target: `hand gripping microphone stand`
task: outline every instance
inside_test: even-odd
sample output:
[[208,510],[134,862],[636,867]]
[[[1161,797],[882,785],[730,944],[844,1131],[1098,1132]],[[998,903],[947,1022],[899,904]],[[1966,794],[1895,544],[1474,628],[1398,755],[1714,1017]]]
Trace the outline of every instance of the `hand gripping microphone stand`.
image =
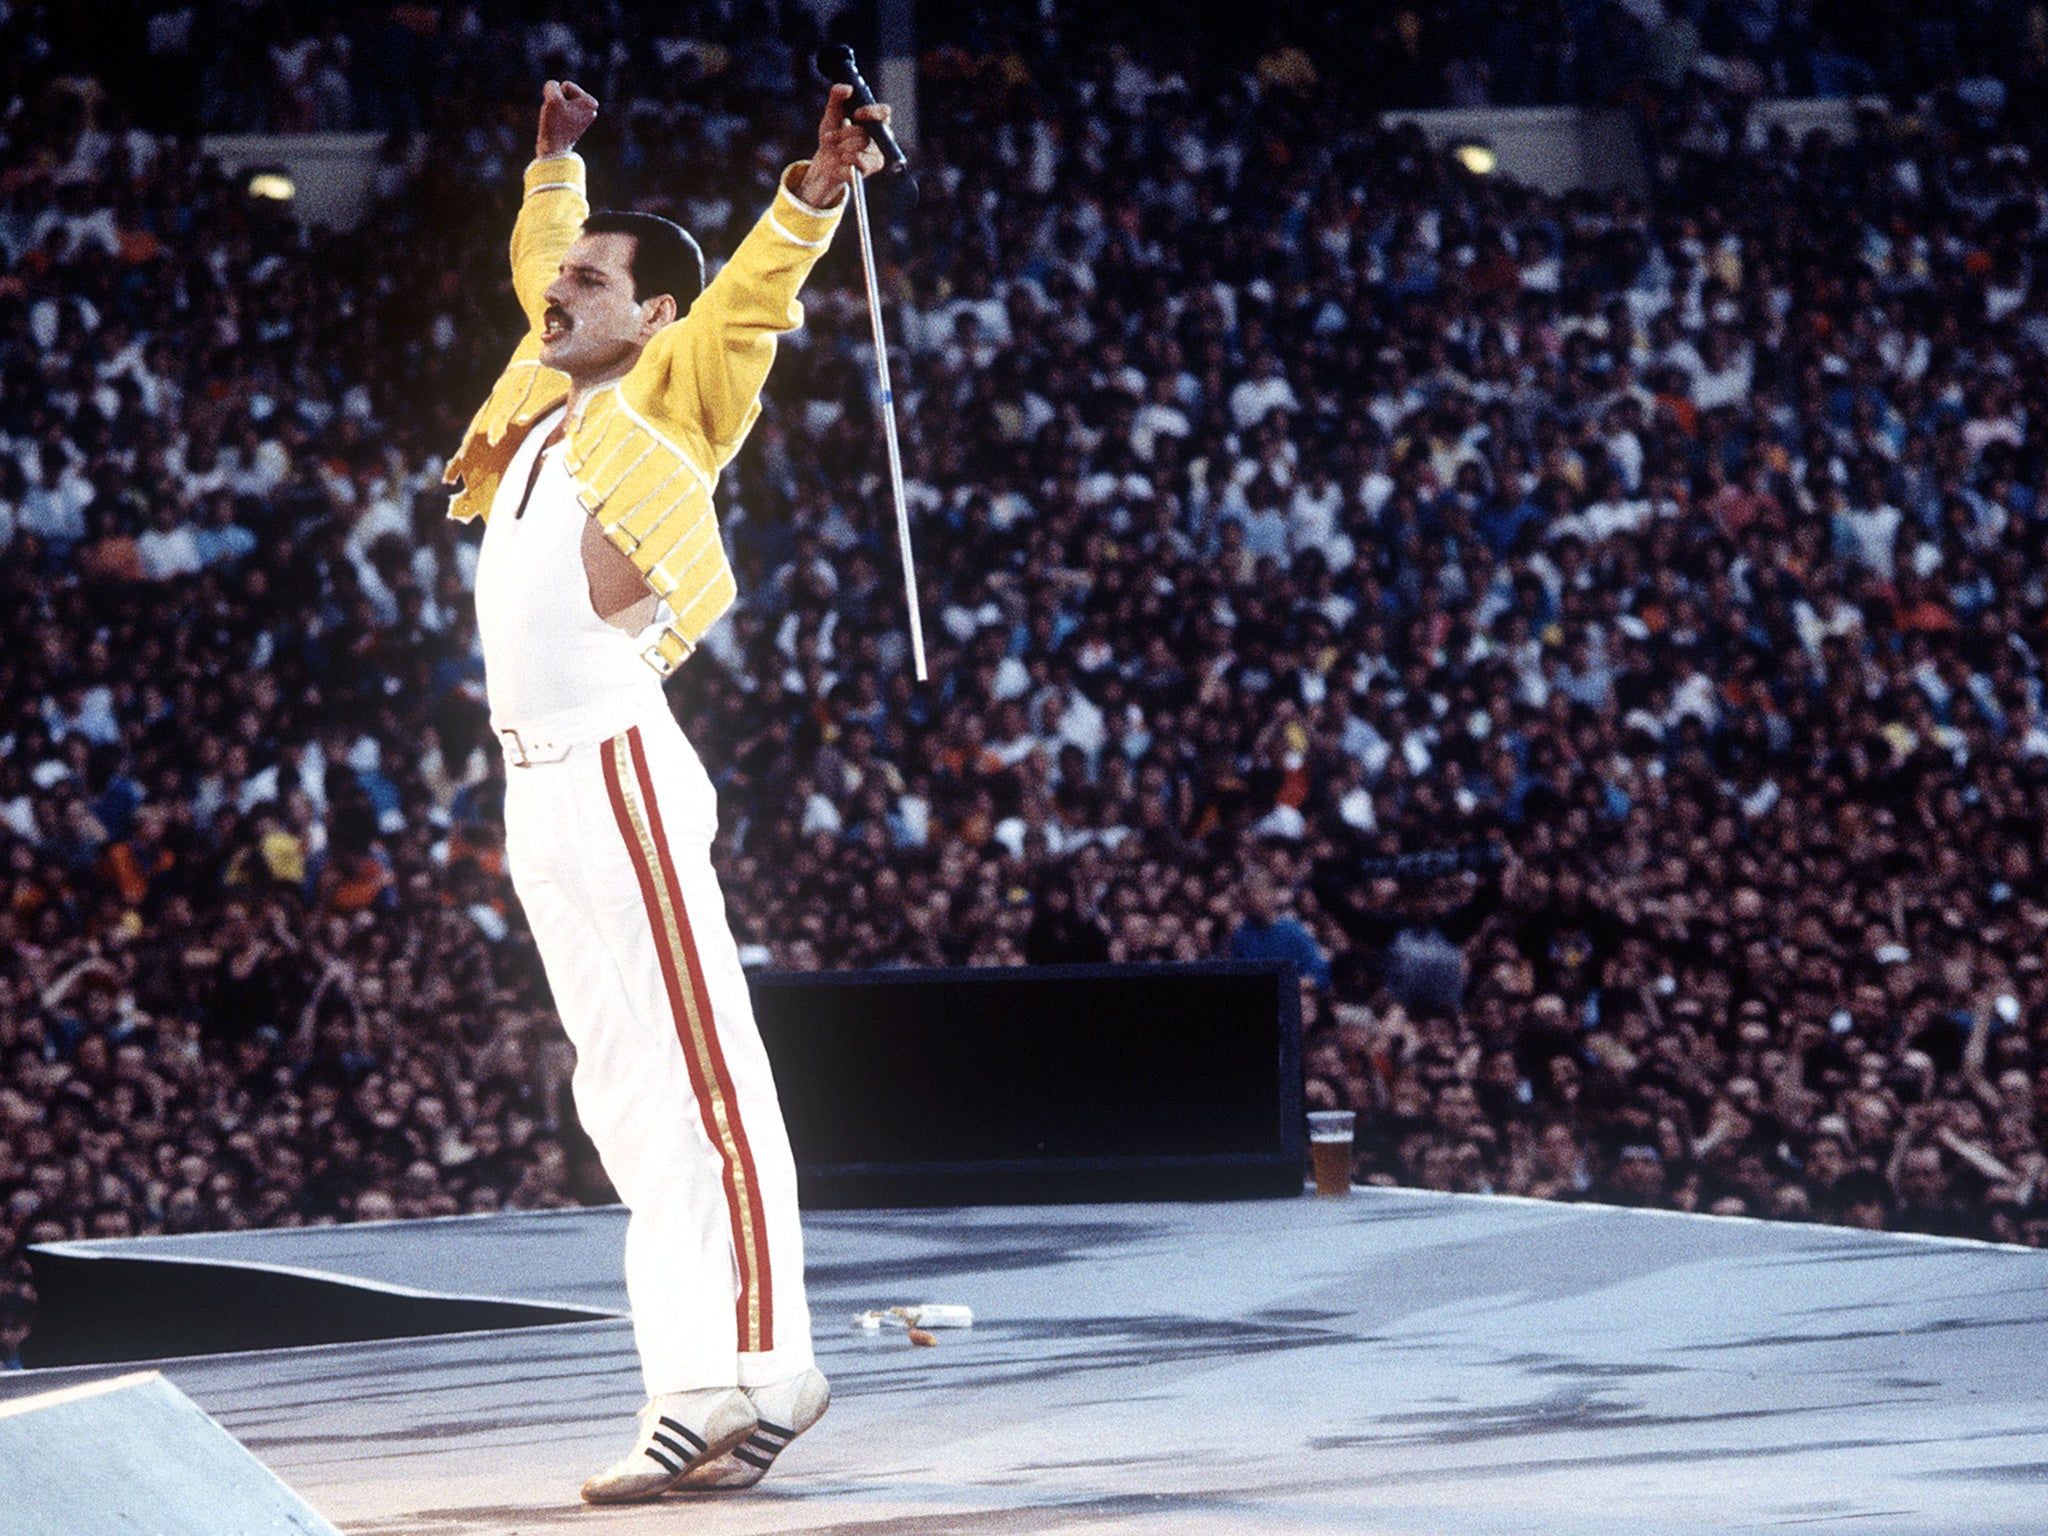
[[[894,406],[877,269],[863,175],[852,176],[851,189],[873,331],[881,409],[897,526],[915,676],[920,683],[928,678],[920,610],[913,563],[909,517]],[[843,45],[819,51],[816,67],[830,83],[851,85],[854,94],[847,103],[849,112],[875,103],[874,95],[858,72],[851,48]],[[886,124],[862,123],[875,144],[884,153],[886,172],[901,172],[906,159]]]

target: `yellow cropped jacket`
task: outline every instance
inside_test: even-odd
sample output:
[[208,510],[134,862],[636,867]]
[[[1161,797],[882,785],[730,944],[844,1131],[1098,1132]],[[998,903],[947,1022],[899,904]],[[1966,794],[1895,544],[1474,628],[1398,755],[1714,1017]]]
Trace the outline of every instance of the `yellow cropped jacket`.
[[[798,290],[831,238],[843,208],[821,212],[798,200],[790,189],[802,166],[787,171],[767,212],[683,317],[656,333],[625,377],[587,393],[568,426],[565,459],[583,505],[667,604],[669,618],[643,654],[659,674],[671,673],[733,601],[737,587],[718,532],[712,495],[719,473],[737,452],[760,412],[760,394],[775,356],[777,336],[803,324]],[[443,474],[447,484],[461,483],[449,512],[460,521],[488,515],[501,477],[530,426],[567,398],[569,378],[539,362],[544,294],[588,213],[583,161],[572,153],[535,160],[525,170],[523,200],[511,241],[512,281],[529,327]]]

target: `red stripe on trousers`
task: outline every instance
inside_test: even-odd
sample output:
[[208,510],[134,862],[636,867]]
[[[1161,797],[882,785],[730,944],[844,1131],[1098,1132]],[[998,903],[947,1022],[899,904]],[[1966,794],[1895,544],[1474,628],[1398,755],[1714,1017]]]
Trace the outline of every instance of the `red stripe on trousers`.
[[[678,1038],[708,1139],[719,1154],[739,1283],[734,1309],[742,1352],[774,1348],[768,1236],[759,1194],[760,1187],[731,1078],[718,1038],[716,1024],[681,890],[667,844],[637,726],[626,734],[647,826],[657,853],[658,869],[649,869],[631,820],[610,747],[602,754],[605,780],[617,822],[642,890]],[[726,1155],[718,1134],[711,1083],[705,1080],[689,1036],[689,1012],[682,989],[687,984],[695,1001],[716,1086],[727,1107],[727,1119],[738,1161]],[[682,945],[686,970],[679,974],[667,940],[656,879],[667,894]],[[743,1186],[753,1211],[758,1267],[751,1260],[740,1213]],[[750,1299],[759,1293],[759,1342],[751,1344]]]

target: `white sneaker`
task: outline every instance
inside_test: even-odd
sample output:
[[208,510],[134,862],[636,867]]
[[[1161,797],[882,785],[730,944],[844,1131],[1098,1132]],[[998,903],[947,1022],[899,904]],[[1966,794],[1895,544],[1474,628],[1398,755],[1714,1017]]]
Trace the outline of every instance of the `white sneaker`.
[[756,1413],[747,1395],[736,1388],[714,1388],[690,1392],[662,1394],[641,1411],[642,1429],[632,1453],[583,1484],[582,1499],[594,1505],[649,1501],[678,1486],[688,1474],[718,1460],[749,1437],[756,1427]]
[[730,1491],[750,1487],[759,1482],[785,1448],[822,1417],[831,1399],[827,1379],[815,1367],[761,1388],[744,1389],[758,1420],[751,1433],[724,1454],[707,1460],[678,1479],[673,1486],[684,1492]]

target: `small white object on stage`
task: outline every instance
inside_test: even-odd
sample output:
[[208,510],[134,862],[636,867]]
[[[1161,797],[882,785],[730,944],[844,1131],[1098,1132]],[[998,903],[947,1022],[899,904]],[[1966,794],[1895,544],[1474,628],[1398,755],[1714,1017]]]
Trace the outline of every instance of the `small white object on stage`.
[[914,1306],[873,1309],[856,1315],[853,1320],[856,1326],[866,1330],[877,1330],[888,1324],[917,1328],[971,1328],[975,1321],[971,1307],[954,1304],[928,1303]]

